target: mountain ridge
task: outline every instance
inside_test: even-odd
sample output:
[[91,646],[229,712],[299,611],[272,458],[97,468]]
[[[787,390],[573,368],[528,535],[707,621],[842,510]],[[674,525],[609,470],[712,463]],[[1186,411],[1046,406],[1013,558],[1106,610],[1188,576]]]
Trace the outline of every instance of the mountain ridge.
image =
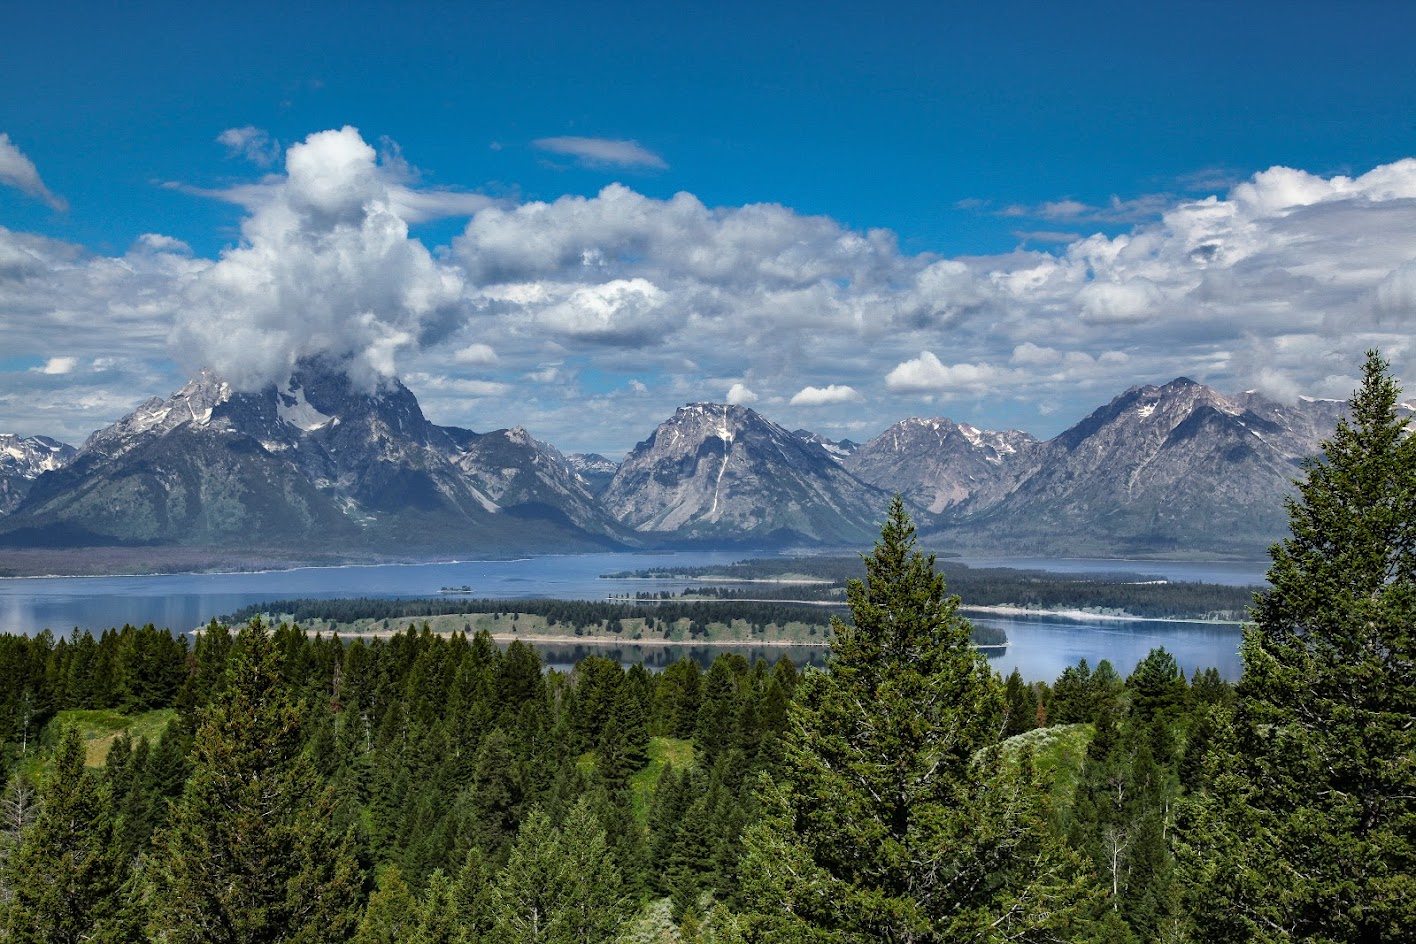
[[567,456],[519,426],[483,433],[429,422],[412,391],[392,378],[370,393],[354,388],[335,363],[301,364],[286,383],[253,393],[237,391],[209,370],[200,372],[167,398],[152,397],[118,421],[92,434],[78,450],[32,436],[45,467],[11,480],[9,508],[0,507],[0,545],[12,547],[212,545],[235,548],[270,543],[364,553],[515,553],[714,544],[859,546],[872,540],[889,494],[903,495],[925,536],[950,548],[1012,553],[1152,554],[1208,551],[1254,556],[1283,533],[1283,495],[1345,409],[1345,402],[1307,398],[1285,405],[1251,390],[1230,397],[1187,378],[1129,388],[1048,441],[1018,430],[990,431],[944,417],[907,417],[862,444],[784,428],[745,406],[700,402],[681,406],[619,463],[595,454]]

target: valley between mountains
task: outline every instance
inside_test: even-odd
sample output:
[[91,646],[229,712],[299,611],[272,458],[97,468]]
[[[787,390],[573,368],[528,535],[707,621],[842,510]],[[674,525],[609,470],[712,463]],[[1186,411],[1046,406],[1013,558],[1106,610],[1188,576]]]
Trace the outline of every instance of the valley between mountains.
[[212,372],[203,372],[167,398],[154,397],[77,448],[42,437],[0,436],[0,560],[6,573],[81,572],[220,568],[255,563],[324,563],[708,546],[857,548],[870,542],[891,494],[902,494],[926,541],[935,548],[1012,555],[1258,557],[1286,530],[1283,502],[1304,459],[1317,453],[1345,408],[1343,402],[1308,399],[1285,405],[1253,392],[1229,396],[1187,379],[1128,389],[1050,441],[1017,430],[990,432],[944,418],[906,418],[864,444],[832,441],[807,430],[788,431],[746,406],[696,402],[677,409],[619,462],[597,455],[566,455],[519,427],[480,433],[427,421],[413,392],[395,379],[372,393],[357,389],[337,367],[306,361],[285,385],[253,393],[237,391]]

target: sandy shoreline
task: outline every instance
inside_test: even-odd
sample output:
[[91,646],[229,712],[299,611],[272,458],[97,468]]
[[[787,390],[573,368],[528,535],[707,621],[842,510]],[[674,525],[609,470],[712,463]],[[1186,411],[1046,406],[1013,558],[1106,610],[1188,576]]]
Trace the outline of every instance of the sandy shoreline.
[[1220,626],[1242,626],[1247,621],[1237,620],[1219,620],[1196,618],[1178,618],[1146,617],[1098,613],[1075,609],[1067,610],[1046,610],[1004,605],[994,606],[974,606],[961,604],[958,609],[962,612],[1004,616],[1041,616],[1079,621],[1157,622],[1162,623],[1202,623]]

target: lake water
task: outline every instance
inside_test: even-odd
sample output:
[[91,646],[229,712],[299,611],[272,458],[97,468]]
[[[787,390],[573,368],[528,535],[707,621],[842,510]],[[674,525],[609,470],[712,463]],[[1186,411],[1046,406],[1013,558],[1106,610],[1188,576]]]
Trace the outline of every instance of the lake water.
[[[592,600],[650,590],[676,592],[701,581],[601,579],[603,573],[661,567],[698,567],[765,555],[739,551],[632,554],[610,553],[542,557],[509,561],[476,561],[302,569],[264,573],[0,579],[0,633],[33,633],[48,628],[59,634],[78,627],[95,631],[128,623],[187,630],[251,604],[291,598],[427,597],[445,586],[470,586],[473,596],[498,599],[552,598]],[[1094,665],[1105,657],[1124,675],[1154,646],[1165,645],[1185,669],[1215,666],[1230,680],[1238,677],[1238,627],[1203,623],[1088,621],[970,615],[975,622],[998,625],[1007,631],[1011,645],[993,661],[1005,675],[1016,666],[1026,678],[1049,680],[1082,657]],[[1264,563],[1242,563],[964,558],[972,566],[1006,566],[1062,572],[1131,572],[1173,579],[1245,584],[1263,581]],[[624,647],[620,659],[657,665],[685,656],[710,660],[714,651],[698,653],[707,647]],[[543,651],[548,662],[565,665],[590,652],[589,647],[549,646]],[[772,648],[743,654],[773,660],[786,651],[797,662],[821,660],[821,651]],[[614,655],[599,646],[594,652]]]

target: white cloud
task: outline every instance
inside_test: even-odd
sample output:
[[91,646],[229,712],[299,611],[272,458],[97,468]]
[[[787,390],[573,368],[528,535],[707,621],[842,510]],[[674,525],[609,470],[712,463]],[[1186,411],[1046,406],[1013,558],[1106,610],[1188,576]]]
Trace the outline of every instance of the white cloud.
[[47,375],[64,375],[72,373],[78,362],[78,358],[71,356],[55,356],[47,359],[41,367],[37,368],[38,372]]
[[483,366],[497,363],[498,357],[495,351],[491,346],[484,343],[472,343],[453,352],[453,358],[457,363],[472,366]]
[[0,132],[0,184],[11,186],[32,197],[41,200],[55,210],[62,212],[68,209],[67,201],[54,193],[45,185],[35,165],[11,140],[7,133]]
[[1056,364],[1062,360],[1062,354],[1052,347],[1040,346],[1028,341],[1016,346],[1013,350],[1010,360],[1014,364],[1021,366],[1048,366]]
[[748,405],[755,402],[759,399],[757,394],[740,382],[734,382],[726,394],[726,402],[731,405]]
[[916,358],[900,363],[889,372],[885,380],[887,388],[901,392],[941,392],[962,389],[975,389],[993,382],[999,377],[999,371],[990,365],[964,363],[953,365],[944,365],[935,354],[927,350],[921,352]]
[[187,284],[173,335],[174,346],[190,370],[209,364],[239,388],[250,389],[285,380],[296,361],[321,355],[342,363],[354,381],[368,387],[395,373],[399,354],[448,333],[457,320],[465,285],[459,270],[436,261],[422,243],[409,237],[406,220],[399,216],[374,152],[352,127],[312,135],[286,152],[286,176],[268,185],[270,195],[242,223],[242,241]]
[[816,406],[857,401],[861,399],[860,394],[850,386],[831,384],[823,388],[811,386],[805,387],[792,396],[790,404],[796,406]]
[[408,375],[406,382],[419,391],[431,396],[446,395],[454,395],[477,398],[505,396],[512,392],[513,386],[507,383],[470,378],[462,378],[416,372]]
[[229,156],[239,156],[262,168],[269,167],[278,160],[282,152],[280,142],[272,137],[267,131],[251,126],[227,129],[220,133],[216,140],[227,148]]
[[1161,300],[1160,292],[1153,282],[1141,277],[1137,277],[1120,282],[1092,282],[1083,287],[1077,294],[1083,320],[1098,323],[1134,322],[1146,320],[1154,314]]
[[584,163],[594,166],[645,167],[664,170],[669,166],[660,156],[645,148],[636,141],[589,137],[561,136],[536,139],[533,143],[535,147],[553,153],[574,157]]
[[556,302],[540,310],[537,319],[539,325],[552,331],[575,337],[598,340],[642,342],[650,340],[656,333],[656,315],[666,296],[655,284],[643,278],[613,280],[600,284],[576,287]]

